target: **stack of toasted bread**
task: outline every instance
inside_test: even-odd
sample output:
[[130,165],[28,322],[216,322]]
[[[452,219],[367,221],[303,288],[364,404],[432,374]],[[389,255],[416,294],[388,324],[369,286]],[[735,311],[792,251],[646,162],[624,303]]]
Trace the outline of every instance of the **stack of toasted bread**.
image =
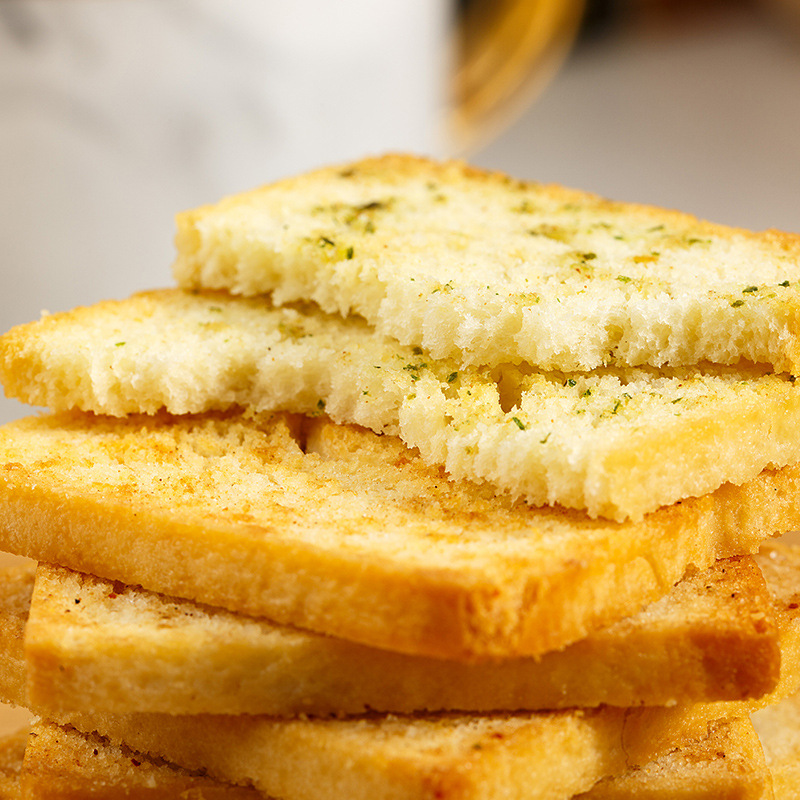
[[8,394],[49,412],[0,427],[0,549],[38,561],[5,571],[0,603],[0,698],[37,714],[29,736],[9,738],[0,749],[8,798],[172,797],[385,800],[512,798],[793,798],[800,741],[800,547],[766,540],[800,528],[800,393],[800,237],[774,232],[756,234],[448,163],[395,155],[324,169],[178,216],[176,287],[49,316],[0,337],[0,378]]

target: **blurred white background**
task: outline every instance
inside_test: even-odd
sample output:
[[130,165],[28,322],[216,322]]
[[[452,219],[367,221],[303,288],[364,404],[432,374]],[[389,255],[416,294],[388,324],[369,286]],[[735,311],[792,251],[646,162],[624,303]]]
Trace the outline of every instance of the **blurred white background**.
[[[405,0],[401,2],[238,0],[235,5],[203,0],[1,0],[0,5],[0,234],[2,238],[0,330],[38,317],[42,309],[55,311],[170,283],[174,212],[314,166],[396,148],[443,156],[457,149],[445,131],[443,109],[454,58],[448,26],[456,10],[449,0]],[[586,30],[553,80],[466,154],[472,162],[521,177],[567,184],[615,198],[680,208],[720,222],[752,228],[776,227],[800,232],[800,26],[795,27],[792,0],[772,0],[770,7],[742,1],[597,0],[589,3]],[[0,423],[29,411],[13,401],[0,401]]]

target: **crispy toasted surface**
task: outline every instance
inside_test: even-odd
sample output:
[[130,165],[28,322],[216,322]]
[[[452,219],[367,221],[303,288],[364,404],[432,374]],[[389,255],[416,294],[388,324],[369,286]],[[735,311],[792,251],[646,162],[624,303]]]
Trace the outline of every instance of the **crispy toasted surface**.
[[586,193],[520,181],[453,162],[439,163],[400,154],[323,169],[239,195],[178,215],[174,274],[184,288],[221,288],[245,295],[272,292],[276,301],[313,300],[328,312],[356,313],[401,342],[426,348],[435,358],[452,357],[464,362],[493,365],[522,361],[550,369],[583,370],[606,364],[692,364],[704,360],[735,364],[741,359],[774,364],[779,370],[798,371],[798,290],[800,237],[773,231],[759,234],[714,225],[680,213],[605,200]]
[[393,654],[183,601],[47,565],[39,566],[25,637],[28,695],[33,704],[67,711],[85,707],[114,712],[314,714],[454,710],[474,711],[672,704],[699,700],[742,699],[772,690],[779,676],[781,657],[769,594],[752,557],[722,560],[707,571],[684,579],[666,596],[639,613],[566,648],[535,659],[512,659],[494,663],[469,664]]
[[161,759],[152,759],[125,746],[115,746],[97,735],[79,733],[74,729],[40,721],[33,725],[21,768],[20,782],[24,797],[28,800],[142,800],[175,800],[180,797],[195,800],[270,800],[252,788],[219,783],[199,771],[191,772],[174,766]]
[[427,467],[397,439],[327,422],[278,416],[254,421],[236,415],[113,419],[76,415],[28,418],[0,430],[0,546],[9,551],[154,590],[396,651],[453,658],[541,654],[585,637],[588,632],[630,614],[668,591],[690,565],[703,569],[719,558],[756,550],[764,538],[800,526],[798,468],[764,473],[740,487],[726,485],[710,495],[656,511],[640,523],[606,523],[558,508],[534,509],[495,495],[486,487],[448,481],[442,471]]
[[537,798],[567,798],[590,787],[602,778],[650,761],[700,736],[711,720],[692,708],[626,710],[608,708],[591,711],[577,710],[504,715],[376,716],[335,720],[307,719],[282,720],[253,716],[228,717],[198,716],[75,714],[56,717],[83,731],[96,731],[115,744],[125,742],[132,747],[190,769],[205,769],[218,780],[251,784],[264,793],[294,800],[337,798],[391,799],[525,797],[535,788]]
[[274,308],[265,300],[165,289],[55,315],[15,329],[0,338],[0,376],[7,393],[32,404],[60,410],[79,409],[113,415],[166,411],[182,414],[239,406],[257,411],[326,412],[334,421],[360,424],[379,432],[397,433],[430,464],[442,464],[453,477],[485,481],[534,505],[559,504],[616,519],[635,517],[689,496],[706,494],[725,482],[740,483],[766,468],[800,461],[800,435],[794,422],[800,412],[800,393],[788,376],[771,375],[768,368],[747,366],[670,369],[603,369],[584,374],[546,373],[507,364],[496,369],[462,368],[454,361],[436,361],[426,352],[378,335],[359,319],[328,316],[307,307]]
[[575,800],[626,800],[631,797],[640,800],[772,800],[772,783],[761,744],[749,718],[742,718],[718,721],[711,726],[708,736],[685,745],[648,764],[617,777],[601,781],[587,793],[579,795]]
[[[126,746],[115,747],[102,737],[80,733],[73,728],[40,721],[33,728],[34,735],[26,750],[27,730],[13,742],[0,741],[0,757],[13,756],[17,774],[22,770],[25,789],[30,800],[80,800],[87,797],[110,800],[122,797],[172,800],[181,791],[192,790],[191,797],[201,800],[255,800],[266,797],[255,790],[216,781],[131,750]],[[621,800],[631,798],[658,800],[764,800],[769,799],[769,779],[760,745],[748,720],[740,719],[716,723],[707,738],[694,741],[643,767],[633,769],[616,778],[603,779],[591,790],[578,796],[583,800]],[[19,794],[1,796],[16,800]],[[22,765],[23,750],[25,758],[24,771]]]

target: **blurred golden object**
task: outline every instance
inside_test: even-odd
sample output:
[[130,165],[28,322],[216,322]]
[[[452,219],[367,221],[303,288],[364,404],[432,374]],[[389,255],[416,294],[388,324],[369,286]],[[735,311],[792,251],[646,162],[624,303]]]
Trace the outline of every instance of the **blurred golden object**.
[[453,86],[453,108],[449,134],[458,153],[474,149],[507,126],[546,85],[561,65],[576,37],[585,9],[585,0],[461,0],[456,34],[456,67]]

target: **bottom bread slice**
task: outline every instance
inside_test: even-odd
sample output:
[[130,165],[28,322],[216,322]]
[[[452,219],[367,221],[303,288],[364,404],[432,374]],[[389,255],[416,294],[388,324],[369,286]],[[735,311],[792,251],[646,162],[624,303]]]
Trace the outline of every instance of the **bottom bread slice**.
[[[114,746],[101,736],[80,734],[76,729],[39,721],[33,726],[29,740],[25,732],[0,741],[0,765],[5,782],[0,784],[0,800],[16,800],[19,794],[13,794],[17,779],[26,800],[122,800],[173,800],[178,797],[190,797],[196,800],[266,800],[266,796],[252,788],[217,781],[200,772],[193,773],[158,759],[153,759],[124,746]],[[632,770],[618,778],[605,779],[575,800],[765,800],[771,797],[769,777],[761,748],[749,719],[742,718],[716,723],[706,737],[698,739],[639,769]]]
[[[717,704],[633,709],[605,707],[589,710],[476,715],[456,714],[398,716],[377,714],[339,719],[305,718],[283,719],[261,716],[136,714],[116,715],[91,712],[51,715],[49,709],[27,705],[23,678],[13,674],[14,664],[24,669],[24,662],[12,659],[0,678],[0,700],[28,707],[34,713],[94,734],[192,770],[205,770],[214,778],[236,784],[254,785],[260,792],[287,800],[434,800],[445,798],[476,800],[499,797],[562,800],[589,789],[598,781],[658,758],[705,732],[710,722],[721,717]],[[11,625],[0,644],[22,651],[21,633]],[[724,703],[726,712],[733,714],[742,703]]]
[[[564,649],[543,656],[473,664],[390,653],[157,594],[50,565],[39,565],[24,636],[30,702],[65,711],[87,707],[111,712],[156,711],[171,713],[355,714],[376,711],[403,713],[448,710],[549,709],[571,707],[658,705],[755,697],[773,689],[779,673],[781,657],[771,595],[752,556],[723,559],[704,572],[697,572],[677,584],[668,595],[640,612]],[[792,572],[800,580],[800,562]]]
[[204,770],[219,780],[254,785],[260,792],[288,800],[434,800],[445,798],[475,800],[502,797],[536,800],[563,800],[588,789],[604,777],[618,775],[662,756],[705,733],[713,720],[707,707],[612,709],[473,716],[453,715],[403,717],[382,715],[336,720],[247,717],[81,714],[61,715],[57,721],[107,737],[114,745],[124,744],[192,770]]

